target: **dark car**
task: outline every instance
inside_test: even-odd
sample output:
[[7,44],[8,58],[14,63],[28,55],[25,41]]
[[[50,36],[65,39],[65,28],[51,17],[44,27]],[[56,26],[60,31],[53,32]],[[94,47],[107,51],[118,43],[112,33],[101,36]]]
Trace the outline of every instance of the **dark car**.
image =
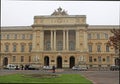
[[110,69],[111,71],[115,71],[120,70],[120,66],[111,66]]

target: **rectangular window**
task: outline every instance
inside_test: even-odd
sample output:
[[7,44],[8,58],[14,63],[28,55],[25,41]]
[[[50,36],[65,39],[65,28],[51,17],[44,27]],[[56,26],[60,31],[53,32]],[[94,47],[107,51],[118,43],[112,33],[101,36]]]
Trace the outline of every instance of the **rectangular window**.
[[100,34],[97,33],[97,39],[100,39]]
[[9,37],[9,33],[7,36],[7,39],[9,39],[10,35]]
[[101,52],[101,45],[97,45],[97,52]]
[[29,51],[30,53],[32,49],[32,45],[29,45]]
[[24,62],[24,56],[21,56],[21,62]]
[[21,52],[24,52],[24,45],[21,45]]
[[25,39],[25,34],[23,34],[22,37],[22,39]]
[[5,45],[5,52],[8,52],[9,50],[9,45]]
[[13,52],[16,52],[16,45],[13,45]]
[[15,34],[14,37],[14,39],[17,39],[17,34]]
[[32,39],[32,34],[30,34],[30,39]]
[[92,45],[88,45],[89,51],[90,52],[92,52]]
[[98,62],[101,62],[101,56],[98,56]]
[[104,33],[105,39],[108,39],[108,34]]
[[106,62],[110,62],[110,57],[108,55],[106,58]]
[[92,35],[90,34],[88,34],[88,39],[91,39],[92,37]]
[[31,56],[29,56],[29,62],[31,62]]
[[16,60],[16,56],[13,56],[13,62],[17,61]]
[[92,62],[92,56],[89,57],[89,62]]
[[110,46],[106,45],[106,52],[109,52],[109,47]]

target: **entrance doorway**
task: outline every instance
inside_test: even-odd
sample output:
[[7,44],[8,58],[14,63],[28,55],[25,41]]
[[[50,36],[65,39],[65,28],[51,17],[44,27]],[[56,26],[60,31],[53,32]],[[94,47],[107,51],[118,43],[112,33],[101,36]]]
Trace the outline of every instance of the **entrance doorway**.
[[57,68],[62,68],[62,58],[63,57],[59,56],[57,58]]
[[72,55],[70,58],[70,64],[69,66],[71,69],[74,65],[75,67],[75,59]]
[[49,58],[50,57],[46,56],[44,58],[44,66],[49,66]]
[[8,58],[6,56],[3,60],[3,66],[7,66],[8,64]]
[[115,65],[120,66],[120,59],[118,58],[116,58],[115,61]]

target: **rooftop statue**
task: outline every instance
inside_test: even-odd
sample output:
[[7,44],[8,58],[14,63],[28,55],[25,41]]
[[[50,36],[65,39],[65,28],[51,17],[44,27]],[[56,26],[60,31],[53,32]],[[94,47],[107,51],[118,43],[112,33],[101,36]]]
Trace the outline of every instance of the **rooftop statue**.
[[58,9],[54,11],[51,15],[54,16],[64,15],[68,15],[67,12],[68,11],[63,10],[60,6]]

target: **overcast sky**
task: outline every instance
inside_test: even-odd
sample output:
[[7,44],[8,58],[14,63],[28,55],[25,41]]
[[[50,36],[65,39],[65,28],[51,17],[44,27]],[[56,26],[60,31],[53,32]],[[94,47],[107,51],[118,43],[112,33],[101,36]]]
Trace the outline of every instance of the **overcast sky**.
[[51,13],[59,7],[61,7],[66,10],[69,15],[86,15],[87,19],[87,24],[92,25],[119,25],[120,6],[120,2],[118,1],[18,1],[2,0],[1,7],[1,26],[29,26],[33,24],[33,19],[35,15],[51,15]]

